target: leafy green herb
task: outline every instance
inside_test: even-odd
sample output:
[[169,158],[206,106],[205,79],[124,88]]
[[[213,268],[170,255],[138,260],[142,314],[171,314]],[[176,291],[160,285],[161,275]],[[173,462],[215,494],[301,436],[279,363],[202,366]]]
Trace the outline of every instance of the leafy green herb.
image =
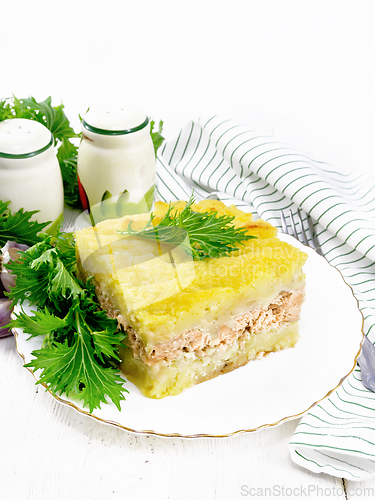
[[136,231],[131,228],[131,221],[125,231],[119,231],[119,234],[136,236],[147,239],[152,239],[162,243],[166,243],[181,246],[187,254],[191,254],[195,260],[202,260],[208,258],[216,258],[227,256],[233,252],[239,250],[237,244],[244,246],[243,242],[257,237],[248,234],[246,228],[239,228],[232,224],[235,216],[219,215],[217,211],[205,212],[194,212],[191,207],[195,200],[193,194],[183,210],[173,210],[176,204],[170,204],[166,213],[155,227],[152,222],[155,218],[154,214],[150,213],[150,219],[142,230]]
[[66,319],[50,314],[48,309],[46,306],[43,311],[33,311],[33,315],[29,315],[23,312],[19,313],[17,320],[14,322],[18,327],[23,329],[30,334],[29,338],[41,335],[45,335],[44,344],[50,345],[52,341],[54,332],[66,326]]
[[9,119],[14,117],[10,103],[5,100],[0,100],[0,121],[2,121],[6,119]]
[[62,175],[64,190],[64,199],[67,204],[73,208],[81,208],[77,176],[77,167],[78,147],[73,144],[68,138],[63,138],[60,146],[57,152],[57,158],[59,162]]
[[41,240],[37,234],[45,228],[50,222],[43,223],[39,223],[36,221],[31,221],[30,219],[37,211],[24,211],[21,209],[12,215],[8,207],[11,202],[2,202],[0,199],[0,247],[4,246],[8,240],[29,245],[33,245]]
[[64,104],[54,107],[53,108],[51,96],[43,101],[38,102],[32,97],[19,99],[13,96],[12,98],[4,100],[0,100],[0,121],[11,118],[22,118],[35,120],[44,125],[51,131],[54,137],[54,145],[58,147],[57,156],[60,166],[64,187],[64,192],[65,202],[72,207],[79,207],[79,195],[77,177],[77,156],[78,148],[70,140],[79,137],[70,125],[69,121],[64,112]]
[[155,121],[151,119],[150,124],[150,134],[153,142],[155,153],[155,157],[156,157],[158,149],[160,148],[163,143],[165,139],[161,134],[163,129],[164,122],[160,119],[158,126],[158,130],[154,130],[155,125]]
[[69,235],[60,234],[56,237],[43,235],[44,239],[22,254],[17,261],[8,263],[6,267],[16,275],[16,283],[8,295],[14,304],[28,300],[31,305],[36,305],[37,309],[31,316],[21,311],[9,326],[22,328],[32,337],[44,335],[42,348],[31,353],[36,357],[25,366],[41,371],[38,383],[43,383],[56,395],[63,393],[74,396],[82,400],[84,405],[89,407],[90,412],[107,402],[106,397],[110,398],[119,409],[126,390],[117,368],[118,358],[118,347],[125,337],[124,333],[118,330],[117,320],[109,319],[98,306],[93,285],[88,281],[85,285],[75,276],[75,250],[73,238]]

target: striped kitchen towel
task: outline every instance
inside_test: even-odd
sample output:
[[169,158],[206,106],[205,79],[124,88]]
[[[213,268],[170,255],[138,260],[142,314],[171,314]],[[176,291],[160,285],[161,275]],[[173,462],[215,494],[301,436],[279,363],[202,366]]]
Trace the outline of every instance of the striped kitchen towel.
[[[346,281],[353,289],[364,317],[364,329],[369,338],[375,341],[375,177],[370,175],[344,174],[337,172],[333,167],[279,141],[270,135],[218,116],[197,119],[188,124],[175,139],[167,142],[158,157],[157,174],[157,198],[166,201],[189,198],[194,189],[196,199],[217,198],[228,204],[234,204],[245,211],[253,213],[280,228],[280,211],[302,207],[313,218],[321,247],[328,261],[339,269]],[[359,369],[355,369],[340,388],[318,404],[301,420],[289,445],[293,461],[315,472],[321,472],[353,480],[363,480],[375,475],[375,394],[363,388]]]

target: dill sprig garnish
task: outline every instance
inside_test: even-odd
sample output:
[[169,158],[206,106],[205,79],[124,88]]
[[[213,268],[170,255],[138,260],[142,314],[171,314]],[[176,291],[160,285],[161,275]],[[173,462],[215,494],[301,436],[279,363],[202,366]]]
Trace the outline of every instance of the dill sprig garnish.
[[174,209],[178,203],[170,203],[167,211],[159,223],[154,226],[153,222],[156,216],[151,212],[149,221],[141,231],[132,230],[132,220],[125,231],[119,231],[120,234],[155,240],[161,243],[167,243],[181,247],[196,260],[202,260],[208,258],[217,258],[227,256],[239,249],[238,245],[244,246],[244,242],[257,237],[247,233],[247,228],[236,227],[233,223],[235,216],[225,215],[218,215],[218,211],[196,212],[192,209],[195,199],[193,195],[182,210]]

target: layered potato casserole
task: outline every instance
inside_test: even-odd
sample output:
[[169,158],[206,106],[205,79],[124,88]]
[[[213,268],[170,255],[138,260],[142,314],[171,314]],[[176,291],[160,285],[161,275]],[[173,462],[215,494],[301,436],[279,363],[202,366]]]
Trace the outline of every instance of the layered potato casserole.
[[[178,394],[189,387],[235,369],[265,354],[294,346],[299,338],[298,321],[304,297],[305,277],[302,269],[307,257],[304,252],[278,239],[276,228],[262,220],[254,221],[252,215],[243,212],[234,206],[226,207],[222,202],[205,200],[191,206],[195,212],[216,211],[218,215],[234,215],[233,224],[244,229],[256,238],[244,242],[238,251],[224,257],[195,260],[180,246],[145,239],[135,236],[122,236],[119,232],[126,230],[131,222],[133,229],[142,229],[149,219],[149,213],[103,221],[95,226],[76,232],[78,270],[83,281],[92,276],[100,304],[110,317],[115,318],[128,335],[120,351],[121,369],[128,379],[136,385],[145,396],[155,398]],[[168,204],[156,201],[153,224],[157,224],[168,209]],[[182,210],[186,202],[179,202],[173,209]]]

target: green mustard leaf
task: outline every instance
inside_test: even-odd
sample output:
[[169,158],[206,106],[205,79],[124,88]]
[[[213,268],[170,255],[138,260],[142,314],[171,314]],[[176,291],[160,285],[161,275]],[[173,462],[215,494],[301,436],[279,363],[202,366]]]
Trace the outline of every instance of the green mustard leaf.
[[9,100],[3,99],[1,100],[0,101],[0,121],[2,121],[8,119],[13,118],[13,115],[10,103],[9,104]]
[[73,207],[78,206],[80,202],[77,178],[77,165],[78,147],[70,141],[68,137],[63,137],[61,140],[61,144],[57,152],[57,156],[60,166],[64,186],[65,200],[67,204]]
[[30,220],[33,215],[37,213],[37,211],[23,211],[23,209],[18,210],[16,213],[12,214],[8,207],[10,202],[4,202],[0,201],[0,247],[4,246],[8,240],[10,241],[14,241],[28,245],[33,245],[41,240],[38,235],[50,222],[40,223]]
[[29,114],[29,118],[36,120],[45,125],[52,133],[57,144],[57,140],[62,141],[63,138],[69,138],[78,137],[70,125],[69,121],[64,112],[64,105],[62,104],[56,107],[52,107],[52,98],[50,97],[40,102],[38,102],[32,97],[17,100],[19,112]]
[[[118,329],[117,321],[107,317],[105,311],[99,309],[95,293],[94,283],[89,278],[84,285],[76,276],[75,242],[73,234],[59,234],[52,236],[41,233],[39,242],[20,255],[19,260],[7,263],[6,268],[16,275],[16,282],[8,295],[14,304],[27,300],[39,309],[28,316],[23,312],[18,314],[12,325],[21,328],[32,337],[39,335],[44,336],[42,348],[32,353],[35,357],[27,366],[41,371],[40,383],[45,383],[54,394],[71,394],[83,400],[83,404],[92,411],[110,398],[119,409],[126,390],[123,386],[124,381],[120,375],[117,365],[119,361],[118,347],[125,337],[124,333]],[[0,221],[6,216],[8,203],[0,202]]]
[[92,331],[92,339],[94,344],[95,352],[101,362],[105,362],[104,356],[120,361],[118,354],[117,346],[121,344],[121,342],[125,337],[125,335],[121,334],[114,335],[114,333],[110,331],[106,330],[100,331]]
[[[32,353],[36,358],[25,366],[38,370],[43,370],[38,383],[44,383],[55,394],[61,395],[63,393],[82,399],[84,406],[88,406],[91,413],[96,408],[100,408],[101,403],[107,403],[106,396],[110,398],[120,411],[120,402],[125,399],[124,392],[128,392],[123,386],[124,381],[116,370],[112,367],[105,367],[98,363],[95,349],[92,339],[92,331],[88,328],[83,315],[76,306],[74,313],[76,332],[71,343],[57,343],[47,349],[43,348]],[[113,343],[118,343],[116,339],[112,339]]]
[[56,296],[61,296],[65,298],[65,299],[79,297],[84,295],[84,291],[80,285],[71,275],[67,270],[61,260],[57,258],[55,269],[54,268],[55,274],[50,283],[50,292]]
[[42,241],[21,254],[17,261],[12,261],[4,265],[7,269],[16,275],[16,279],[15,286],[11,288],[8,295],[14,306],[18,303],[22,304],[26,300],[33,304],[43,307],[47,304],[48,300],[49,272],[41,267],[37,269],[31,267],[33,261],[39,258],[48,248],[47,242]]
[[21,328],[30,336],[29,338],[42,335],[49,335],[57,330],[66,326],[66,318],[60,318],[50,313],[48,309],[44,307],[44,311],[33,311],[32,315],[27,314],[22,311],[18,314],[15,314],[16,318],[10,324],[12,328]]
[[165,139],[161,134],[163,129],[164,122],[160,119],[158,126],[158,130],[154,130],[155,126],[155,121],[151,119],[150,124],[150,132],[151,138],[153,142],[155,154],[155,158],[157,156],[157,152],[163,143]]
[[48,268],[50,268],[54,265],[57,255],[56,249],[54,248],[50,248],[44,252],[38,257],[33,260],[30,264],[30,268],[32,269],[39,270],[43,264],[47,264]]
[[67,270],[72,274],[76,269],[76,249],[74,235],[73,233],[60,233],[53,241],[53,246],[57,249],[59,257],[62,261]]

